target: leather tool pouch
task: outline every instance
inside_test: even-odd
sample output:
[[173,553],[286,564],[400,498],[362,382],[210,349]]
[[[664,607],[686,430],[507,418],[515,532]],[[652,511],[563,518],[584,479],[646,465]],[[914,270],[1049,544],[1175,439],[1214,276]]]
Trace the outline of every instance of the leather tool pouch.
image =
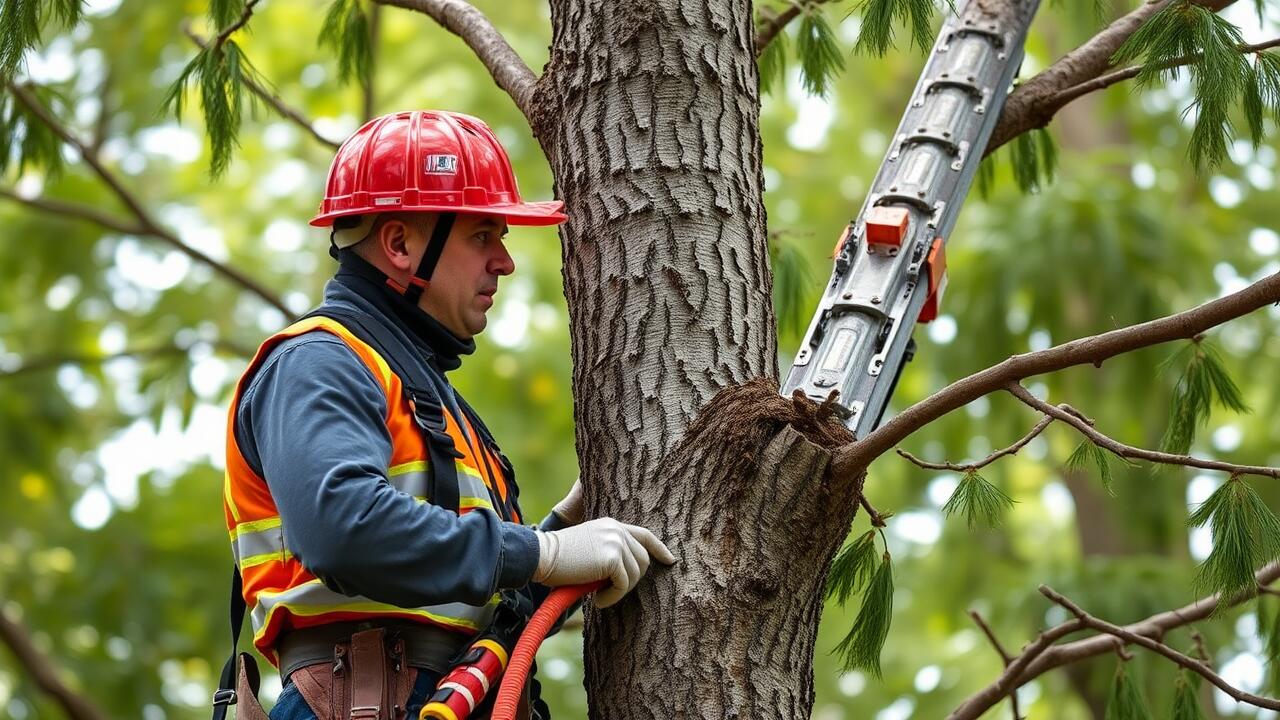
[[393,633],[389,635],[384,627],[355,633],[347,643],[335,645],[333,662],[316,664],[301,668],[293,672],[291,679],[319,720],[407,720],[407,703],[418,672],[404,662],[404,641]]

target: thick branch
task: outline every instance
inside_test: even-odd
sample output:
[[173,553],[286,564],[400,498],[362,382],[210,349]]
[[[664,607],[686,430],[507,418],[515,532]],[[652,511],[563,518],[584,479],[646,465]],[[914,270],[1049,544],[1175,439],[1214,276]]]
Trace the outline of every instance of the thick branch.
[[1022,438],[1012,445],[992,453],[981,460],[966,464],[957,464],[949,462],[937,463],[926,461],[901,448],[896,449],[898,454],[918,466],[926,469],[945,470],[960,472],[971,472],[982,468],[1002,457],[1015,454],[1036,437],[1053,421],[1052,417],[1046,416]]
[[59,677],[57,669],[51,663],[35,646],[23,627],[0,610],[0,639],[11,651],[20,665],[26,669],[41,690],[53,698],[63,710],[66,716],[74,720],[107,720],[105,716],[84,697],[71,690]]
[[1054,406],[1037,398],[1018,382],[1009,382],[1004,389],[1029,406],[1042,412],[1048,417],[1061,420],[1069,424],[1095,444],[1121,457],[1163,464],[1176,465],[1227,472],[1233,475],[1256,475],[1280,479],[1280,468],[1241,465],[1137,448],[1119,442],[1101,433],[1084,420],[1061,407]]
[[[339,147],[339,143],[325,137],[318,132],[307,118],[299,111],[286,104],[278,95],[265,88],[253,79],[251,75],[246,74],[240,79],[253,94],[273,108],[279,115],[300,127],[321,143],[335,150]],[[184,25],[183,30],[194,43],[203,49],[208,47],[207,40]]]
[[[1115,21],[1083,44],[1071,51],[1047,68],[1017,87],[1007,99],[999,121],[984,151],[985,156],[1019,135],[1033,129],[1045,127],[1064,103],[1054,106],[1054,97],[1068,89],[1099,77],[1112,68],[1111,59],[1123,43],[1145,22],[1169,4],[1173,0],[1151,0]],[[1198,4],[1217,12],[1237,0],[1199,0]]]
[[[948,720],[976,720],[1002,700],[1013,688],[1020,687],[1050,670],[1115,650],[1116,641],[1112,635],[1097,635],[1088,638],[1048,648],[1040,647],[1030,660],[1021,662],[1039,642],[1030,646],[998,679],[970,697],[946,719]],[[1155,639],[1162,638],[1166,633],[1210,616],[1218,608],[1218,595],[1212,595],[1178,609],[1156,614],[1136,623],[1123,626],[1123,630],[1138,636]],[[1280,562],[1268,564],[1254,576],[1260,586],[1266,586],[1280,578]],[[1075,618],[1041,634],[1041,638],[1050,633],[1061,637],[1082,627],[1081,619]],[[1246,594],[1231,600],[1229,608],[1250,599]]]
[[1239,702],[1243,702],[1259,707],[1280,711],[1280,701],[1270,698],[1254,695],[1231,686],[1206,663],[1188,656],[1173,649],[1162,642],[1143,636],[1090,615],[1069,599],[1045,585],[1041,585],[1039,589],[1043,595],[1073,614],[1088,627],[1117,638],[1127,643],[1136,644],[1163,656],[1180,666],[1198,673],[1215,686]]
[[265,287],[229,265],[219,262],[201,251],[183,242],[179,238],[163,228],[150,216],[139,199],[128,190],[113,173],[108,170],[95,152],[60,123],[27,88],[10,81],[5,85],[16,99],[66,143],[76,148],[83,159],[134,215],[145,234],[158,238],[196,261],[210,266],[214,271],[261,298],[278,309],[287,317],[293,314],[279,298]]
[[532,99],[538,78],[482,12],[464,0],[373,0],[377,3],[405,8],[426,14],[446,29],[460,37],[479,58],[500,88],[507,92],[527,119],[533,118]]
[[1010,382],[1083,364],[1100,365],[1112,357],[1145,347],[1180,339],[1187,339],[1267,305],[1280,302],[1280,272],[1260,280],[1239,291],[1177,314],[1066,343],[1041,351],[1018,355],[958,381],[929,397],[910,406],[861,440],[851,443],[839,452],[835,462],[835,472],[844,475],[858,471],[921,427],[977,398],[1003,388]]

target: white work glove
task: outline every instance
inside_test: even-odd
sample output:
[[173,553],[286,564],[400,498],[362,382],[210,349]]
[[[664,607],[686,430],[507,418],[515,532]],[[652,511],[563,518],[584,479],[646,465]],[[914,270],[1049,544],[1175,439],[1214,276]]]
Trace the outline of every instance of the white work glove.
[[567,525],[578,525],[583,521],[585,509],[582,494],[582,479],[578,478],[567,495],[553,507],[552,511]]
[[612,584],[595,593],[596,606],[603,608],[614,604],[633,588],[648,570],[651,556],[667,566],[675,562],[675,558],[667,547],[645,528],[620,522],[612,518],[600,518],[560,530],[537,533],[539,544],[539,562],[532,580],[550,586],[573,585],[608,579]]

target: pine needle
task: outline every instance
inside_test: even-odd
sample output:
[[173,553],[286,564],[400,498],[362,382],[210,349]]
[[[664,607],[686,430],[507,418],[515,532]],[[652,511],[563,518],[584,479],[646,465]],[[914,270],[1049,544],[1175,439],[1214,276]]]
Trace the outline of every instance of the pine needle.
[[932,25],[934,6],[933,0],[862,0],[854,10],[861,13],[861,28],[854,52],[883,56],[893,44],[895,22],[906,23],[911,35],[912,44],[922,52],[928,51],[934,40]]
[[[15,166],[20,174],[27,167],[40,168],[52,176],[60,175],[63,167],[62,142],[51,127],[15,99],[7,99],[0,107],[0,174]],[[59,107],[66,107],[65,99],[54,88],[29,83],[23,86],[43,106],[53,113]]]
[[1109,453],[1101,447],[1091,444],[1091,453],[1095,463],[1098,468],[1099,476],[1106,491],[1111,497],[1116,497],[1109,459]]
[[1104,716],[1104,720],[1151,720],[1151,715],[1142,696],[1141,691],[1134,679],[1130,678],[1126,670],[1126,663],[1122,661],[1118,665],[1110,690]]
[[1199,686],[1198,677],[1184,669],[1179,671],[1175,683],[1175,695],[1172,710],[1172,720],[1205,720],[1205,716],[1200,706],[1197,691]]
[[1217,349],[1207,340],[1191,341],[1189,354],[1185,347],[1162,365],[1162,370],[1170,367],[1176,359],[1186,358],[1186,365],[1174,388],[1169,423],[1160,445],[1162,451],[1182,455],[1188,452],[1198,430],[1206,425],[1214,403],[1226,409],[1241,413],[1250,411],[1238,387],[1231,378]]
[[777,33],[764,49],[759,58],[758,65],[761,95],[771,93],[776,83],[782,82],[785,77],[787,62],[787,34],[785,30]]
[[1012,499],[976,472],[971,470],[965,473],[959,484],[943,508],[943,512],[949,516],[960,513],[965,517],[967,526],[972,530],[980,524],[990,527],[998,526],[1004,512],[1015,504]]
[[1258,608],[1258,625],[1260,633],[1263,637],[1265,650],[1265,661],[1267,669],[1267,678],[1265,687],[1270,695],[1274,696],[1280,693],[1280,605],[1274,596],[1264,596],[1264,601],[1260,602]]
[[244,10],[245,0],[209,0],[209,17],[213,26],[220,29],[229,26],[237,20]]
[[813,95],[825,95],[831,79],[844,68],[844,60],[830,25],[820,11],[804,12],[798,31],[797,44],[797,54],[801,64],[801,81],[806,90]]
[[1252,593],[1256,584],[1254,573],[1257,568],[1280,555],[1280,521],[1252,487],[1238,477],[1233,477],[1221,486],[1190,515],[1188,523],[1193,526],[1210,525],[1213,549],[1201,565],[1195,581],[1197,589],[1205,594],[1217,593],[1225,600],[1233,600]]
[[774,298],[779,331],[799,334],[804,330],[812,308],[812,303],[808,302],[809,290],[815,285],[804,252],[795,244],[776,235],[770,238],[769,247],[774,274]]
[[849,597],[860,592],[876,570],[875,530],[872,529],[861,535],[852,543],[845,546],[838,555],[833,563],[829,573],[826,594],[828,598],[834,598],[843,605]]
[[1024,193],[1032,193],[1049,184],[1055,175],[1057,159],[1056,147],[1047,129],[1040,128],[1022,134],[1016,137],[1010,145],[1009,158],[1016,182]]
[[1091,456],[1090,447],[1092,443],[1087,440],[1082,440],[1065,462],[1064,465],[1066,469],[1076,471],[1082,471],[1087,463]]
[[78,24],[83,12],[83,3],[79,0],[0,0],[0,79],[9,80],[21,68],[26,52],[40,43],[43,28],[53,17],[62,27],[71,28]]
[[238,144],[238,134],[244,108],[244,83],[251,78],[263,86],[270,86],[257,71],[234,41],[228,40],[220,46],[212,45],[200,51],[188,64],[166,94],[162,105],[173,112],[176,118],[181,119],[184,108],[186,91],[193,86],[199,92],[205,124],[211,147],[210,174],[216,178],[224,173]]
[[984,158],[980,161],[976,176],[976,183],[977,191],[984,200],[989,199],[992,188],[993,190],[995,179],[995,161],[996,156],[994,153]]
[[840,656],[842,667],[847,670],[858,669],[868,672],[878,678],[882,677],[880,655],[888,633],[892,617],[893,595],[892,567],[890,555],[886,550],[863,598],[863,605],[849,633],[836,648],[834,652]]
[[367,85],[372,64],[372,49],[368,19],[359,0],[336,0],[330,7],[319,35],[319,45],[331,47],[338,55],[340,80],[345,83],[355,80]]

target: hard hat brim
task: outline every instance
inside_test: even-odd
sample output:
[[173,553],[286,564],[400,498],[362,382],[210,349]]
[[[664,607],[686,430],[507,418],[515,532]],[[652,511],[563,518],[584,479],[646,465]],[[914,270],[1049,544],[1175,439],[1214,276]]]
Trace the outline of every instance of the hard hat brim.
[[399,206],[390,205],[374,210],[366,208],[356,208],[319,214],[308,223],[316,227],[327,227],[332,225],[337,218],[345,216],[367,214],[378,212],[446,212],[503,216],[510,226],[549,226],[561,224],[567,220],[567,216],[562,212],[563,201],[526,202],[511,204],[479,205],[433,205]]

